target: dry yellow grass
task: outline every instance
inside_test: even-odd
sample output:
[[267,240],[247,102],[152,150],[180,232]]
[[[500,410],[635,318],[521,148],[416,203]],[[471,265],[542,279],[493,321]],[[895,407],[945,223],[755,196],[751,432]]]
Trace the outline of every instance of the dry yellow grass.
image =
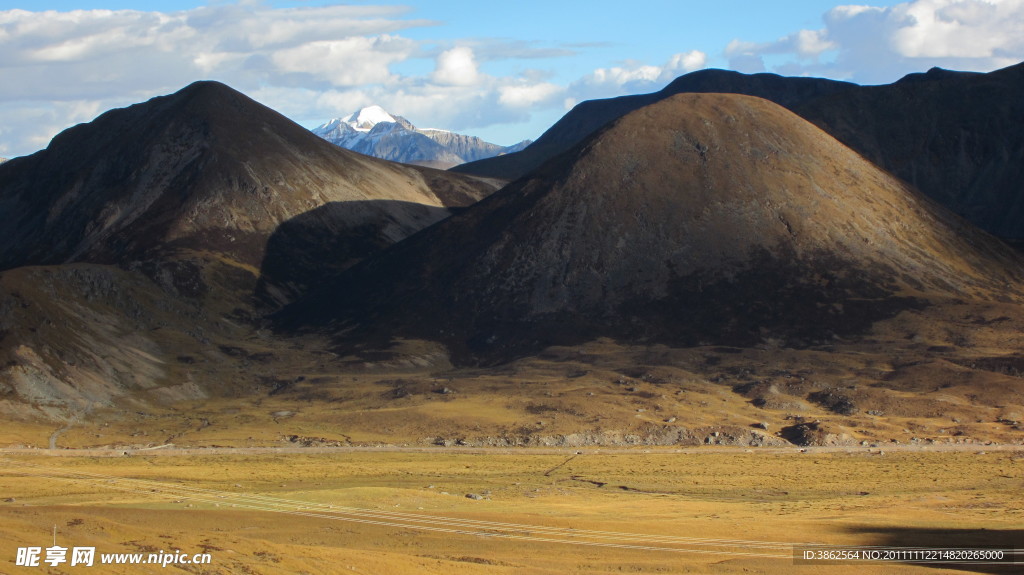
[[[582,453],[527,450],[466,452],[439,448],[423,452],[381,452],[339,451],[313,454],[157,455],[110,458],[7,456],[0,479],[0,490],[15,501],[0,503],[0,563],[12,568],[17,547],[50,544],[52,525],[58,525],[58,542],[70,546],[95,546],[100,553],[170,550],[212,553],[213,564],[193,573],[768,573],[933,573],[933,567],[901,564],[794,565],[789,544],[971,547],[1016,545],[1024,534],[1024,506],[1018,494],[1024,477],[1020,451],[916,452],[762,450],[750,452],[741,449],[679,453],[674,450],[586,450]],[[407,517],[427,518],[429,527],[446,527],[440,521],[467,520],[524,524],[529,529],[457,528],[474,534],[445,533],[411,528]],[[782,548],[764,550],[740,543],[725,547],[652,541],[652,536],[778,542]],[[405,527],[348,522],[340,507],[364,509],[377,520]],[[551,535],[549,528],[616,532],[610,539]],[[586,541],[684,549],[680,552],[579,545]],[[481,536],[482,532],[563,540],[549,542]],[[1013,572],[976,565],[943,573]],[[71,481],[52,477],[97,473],[100,479]],[[190,500],[184,489],[213,490]],[[468,500],[466,493],[485,494],[484,500]],[[746,556],[742,553],[781,555],[775,558]],[[160,483],[142,485],[113,477]],[[638,542],[623,534],[647,534]]]

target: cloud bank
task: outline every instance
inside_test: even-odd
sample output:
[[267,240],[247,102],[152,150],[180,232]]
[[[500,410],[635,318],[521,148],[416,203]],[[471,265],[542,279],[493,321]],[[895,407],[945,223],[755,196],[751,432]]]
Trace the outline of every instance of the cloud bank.
[[22,155],[44,147],[58,131],[108,110],[172,92],[200,78],[223,81],[303,124],[314,125],[366,105],[379,104],[419,124],[469,132],[490,126],[524,124],[536,117],[554,117],[582,100],[656,91],[677,76],[712,65],[748,72],[770,71],[790,75],[813,75],[871,83],[892,82],[904,74],[939,66],[954,69],[987,71],[1024,61],[1024,0],[912,0],[892,6],[842,5],[823,13],[821,28],[796,30],[771,42],[739,37],[721,46],[688,47],[684,36],[660,63],[626,60],[595,68],[577,78],[555,78],[554,67],[589,50],[608,48],[608,43],[546,45],[521,39],[455,38],[441,42],[411,39],[440,23],[411,17],[408,8],[392,6],[343,6],[273,8],[255,0],[242,0],[175,12],[88,10],[65,12],[0,11],[0,156]]
[[[407,9],[399,7],[345,6],[273,8],[258,2],[245,1],[233,4],[218,3],[185,11],[166,13],[131,10],[86,10],[67,12],[0,11],[0,141],[0,156],[21,155],[44,147],[56,132],[110,109],[173,92],[198,79],[218,79],[303,123],[317,122],[376,102],[403,114],[456,129],[523,120],[533,105],[559,106],[561,89],[530,74],[495,77],[481,71],[476,49],[489,59],[559,57],[572,51],[537,51],[522,43],[469,43],[441,49],[402,36],[403,31],[434,26],[437,22],[406,18]],[[419,60],[434,70],[421,75],[403,75],[393,71],[396,64]]]
[[731,68],[745,72],[773,71],[790,75],[816,75],[871,84],[891,82],[910,72],[926,70],[934,66],[957,70],[991,71],[1024,61],[1024,0],[915,0],[888,7],[864,5],[845,5],[832,8],[823,16],[824,28],[813,30],[800,30],[773,42],[757,43],[736,39],[724,50]]

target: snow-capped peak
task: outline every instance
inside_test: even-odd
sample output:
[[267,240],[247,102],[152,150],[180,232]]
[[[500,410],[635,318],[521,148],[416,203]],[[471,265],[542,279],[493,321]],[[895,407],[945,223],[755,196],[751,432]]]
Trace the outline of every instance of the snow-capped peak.
[[383,122],[397,123],[397,120],[380,106],[374,105],[373,106],[365,107],[354,113],[344,120],[348,124],[355,129],[361,131],[369,131],[377,124]]
[[[485,142],[478,137],[467,136],[441,129],[420,130],[403,117],[392,115],[379,106],[374,105],[363,108],[344,118],[335,118],[312,130],[314,134],[342,148],[383,159],[444,169],[462,163],[495,156],[517,150]],[[526,144],[519,144],[519,149]]]

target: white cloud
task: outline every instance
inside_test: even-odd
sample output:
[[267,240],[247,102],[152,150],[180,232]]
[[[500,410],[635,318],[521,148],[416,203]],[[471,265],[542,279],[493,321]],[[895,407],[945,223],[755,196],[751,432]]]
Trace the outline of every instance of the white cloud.
[[551,101],[563,92],[563,88],[550,83],[524,84],[504,86],[498,89],[500,103],[515,108],[525,108]]
[[844,17],[851,18],[861,14],[874,12],[879,13],[886,11],[884,7],[880,7],[864,5],[842,5],[834,8],[829,13],[835,15],[840,15]]
[[324,81],[333,86],[353,86],[386,83],[394,79],[388,67],[394,63],[408,59],[415,50],[415,45],[411,40],[389,35],[372,37],[355,36],[337,40],[311,42],[273,52],[270,59],[276,71],[282,73],[300,73],[309,75],[311,80]]
[[725,55],[731,58],[738,58],[756,56],[764,54],[793,54],[805,59],[816,59],[825,52],[837,48],[836,44],[828,39],[827,30],[808,30],[804,29],[788,35],[773,42],[757,43],[734,39],[726,46]]
[[[433,57],[434,46],[402,36],[401,30],[435,25],[433,21],[404,18],[409,9],[400,7],[348,6],[273,8],[263,3],[248,0],[233,3],[221,2],[190,10],[165,13],[134,10],[84,10],[69,12],[0,11],[0,134],[0,151],[7,156],[29,153],[44,146],[59,130],[92,118],[100,112],[175,91],[197,79],[218,79],[309,126],[365,105],[379,104],[429,125],[458,129],[525,121],[535,105],[557,108],[565,89],[549,82],[543,71],[527,70],[496,77],[480,71],[474,47],[484,51],[486,61],[564,57],[573,51],[502,40],[470,39]],[[394,70],[397,64],[434,58],[434,69],[422,75],[404,75]]]
[[626,67],[615,67],[607,69],[598,69],[594,71],[593,75],[595,83],[604,84],[609,83],[617,85],[623,85],[634,82],[655,82],[661,75],[661,68],[656,66],[648,65],[631,65]]
[[[218,79],[309,126],[369,104],[379,104],[421,125],[468,131],[501,124],[521,123],[583,100],[657,91],[677,76],[708,66],[709,55],[698,49],[671,54],[664,62],[624,61],[599,67],[572,82],[555,80],[543,59],[570,58],[582,51],[607,45],[553,45],[513,39],[460,38],[439,48],[436,42],[413,39],[403,31],[436,25],[432,20],[411,19],[407,8],[382,6],[273,7],[256,0],[212,2],[197,9],[165,13],[136,10],[83,10],[71,12],[0,10],[0,155],[26,154],[43,146],[57,131],[106,110],[172,92],[198,79]],[[910,0],[893,6],[850,5],[833,8],[824,15],[822,28],[798,30],[768,43],[737,38],[715,56],[727,59],[731,68],[747,72],[770,70],[793,75],[813,74],[868,83],[892,81],[909,72],[939,66],[956,69],[991,70],[1024,60],[1024,0]],[[529,60],[530,70],[517,67]]]
[[[65,12],[32,12],[20,10],[0,11],[0,85],[4,86],[0,99],[70,100],[116,94],[126,98],[165,93],[202,77],[215,77],[242,88],[283,81],[283,77],[298,72],[328,83],[339,75],[338,66],[348,66],[354,79],[365,80],[368,67],[384,67],[409,55],[409,45],[392,39],[391,33],[407,27],[430,25],[428,21],[396,19],[397,9],[343,6],[273,9],[257,3],[229,4],[220,3],[191,10],[167,13],[126,10],[96,10]],[[382,78],[378,72],[371,80]]]
[[45,147],[57,132],[72,125],[92,120],[100,113],[113,106],[94,100],[82,101],[48,102],[44,103],[29,101],[0,102],[0,116],[3,120],[0,130],[0,156],[10,157]]
[[912,71],[920,71],[935,66],[954,69],[989,71],[1024,60],[1024,0],[914,0],[890,7],[871,10],[831,10],[825,18],[831,37],[841,47],[834,68],[846,72],[854,79],[867,82],[886,82]]
[[826,37],[826,31],[822,30],[801,30],[789,38],[798,55],[805,57],[817,57],[825,52],[836,48],[836,44],[830,41]]
[[473,50],[469,47],[461,46],[443,52],[437,57],[435,70],[432,76],[433,81],[441,85],[460,86],[467,86],[476,83],[479,78],[479,74]]
[[759,43],[736,39],[724,50],[732,68],[742,71],[755,71],[767,61],[775,62],[773,70],[788,74],[812,74],[871,83],[891,82],[910,72],[922,71],[934,66],[954,69],[989,71],[1024,61],[1024,0],[913,0],[888,7],[864,5],[846,5],[833,8],[824,15],[825,29],[801,30],[773,42]]
[[667,73],[671,74],[688,73],[706,67],[707,63],[707,54],[698,50],[692,50],[688,52],[675,54],[669,60],[662,72],[663,77]]
[[892,47],[901,56],[911,58],[966,58],[983,59],[996,57],[997,53],[1009,46],[1022,47],[1024,28],[1024,1],[1018,0],[986,1],[976,0],[919,0],[915,2],[894,7],[891,16],[899,25],[892,36]]
[[619,66],[608,68],[598,68],[590,74],[571,84],[569,90],[571,96],[565,102],[566,109],[582,100],[656,91],[678,76],[707,66],[707,54],[698,50],[693,50],[688,52],[673,54],[664,65],[658,66],[631,61],[623,63]]

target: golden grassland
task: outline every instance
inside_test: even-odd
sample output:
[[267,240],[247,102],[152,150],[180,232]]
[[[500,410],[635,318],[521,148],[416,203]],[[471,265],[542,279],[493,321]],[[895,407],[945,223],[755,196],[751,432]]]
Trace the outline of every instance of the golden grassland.
[[[172,551],[212,554],[212,565],[173,567],[190,573],[503,573],[764,573],[1014,573],[1020,566],[866,563],[794,564],[792,545],[802,543],[854,546],[1019,547],[1024,538],[1023,360],[1017,356],[1024,320],[1002,306],[956,305],[944,309],[943,323],[913,312],[877,326],[871,338],[800,350],[770,339],[755,348],[638,346],[603,340],[561,347],[492,368],[452,367],[423,342],[397,342],[392,356],[339,357],[305,351],[300,339],[289,354],[258,340],[227,350],[246,361],[233,363],[215,354],[167,366],[168,386],[142,389],[68,422],[25,420],[0,424],[0,446],[61,449],[8,449],[0,457],[0,573],[14,573],[17,547],[49,545],[54,524],[65,546],[95,546],[99,553]],[[786,445],[777,434],[799,421],[822,421],[838,441],[831,449]],[[753,432],[787,447],[687,447],[723,438],[743,439]],[[167,391],[202,375],[223,387],[185,395]],[[630,434],[644,441],[686,430],[672,446],[627,446]],[[102,567],[93,571],[115,573],[166,572],[162,567]],[[90,457],[86,449],[129,451],[131,457]],[[844,414],[828,399],[842,396],[857,407]],[[502,447],[506,439],[549,448]],[[597,439],[569,446],[567,436]]]
[[[0,490],[9,500],[0,503],[0,572],[12,572],[18,546],[49,546],[55,524],[60,545],[97,547],[97,553],[173,551],[211,553],[211,565],[178,567],[192,573],[758,573],[1012,573],[1014,568],[985,565],[949,567],[885,563],[793,564],[791,543],[822,543],[834,546],[1014,547],[1024,540],[1024,452],[1008,449],[987,451],[887,451],[859,448],[833,450],[661,449],[581,450],[474,450],[434,448],[416,452],[339,450],[307,454],[253,453],[111,457],[5,455],[0,478]],[[436,528],[451,520],[514,523],[531,527],[501,530],[488,523],[450,533],[411,528],[408,517],[422,518]],[[589,535],[550,535],[550,528],[614,532],[602,540]],[[124,573],[161,572],[159,567],[104,567],[94,572]],[[593,541],[659,549],[602,547],[580,544]],[[494,536],[503,534],[558,540],[554,542]],[[744,541],[721,546],[708,545],[707,539]],[[752,542],[777,542],[780,548],[763,549]],[[343,515],[343,507],[364,510],[362,515]],[[90,479],[67,480],[73,474],[97,474]],[[685,538],[669,545],[655,536]],[[387,525],[353,522],[366,519]]]

